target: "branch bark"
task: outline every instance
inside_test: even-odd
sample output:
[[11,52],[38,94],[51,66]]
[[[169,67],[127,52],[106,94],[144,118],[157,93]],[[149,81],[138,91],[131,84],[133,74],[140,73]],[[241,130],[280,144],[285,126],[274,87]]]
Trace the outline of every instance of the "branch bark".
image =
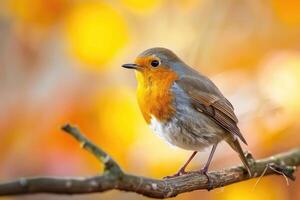
[[107,153],[83,136],[77,128],[66,124],[62,129],[67,133],[74,137],[81,145],[85,149],[91,153],[105,165],[105,169],[103,175],[90,177],[43,177],[23,178],[9,182],[4,182],[0,183],[0,196],[27,194],[42,193],[71,194],[77,194],[101,192],[114,189],[132,192],[155,198],[164,198],[173,197],[179,194],[195,190],[205,189],[210,190],[257,177],[275,174],[281,174],[293,180],[295,179],[293,175],[296,170],[296,166],[300,166],[300,148],[298,148],[260,160],[254,161],[250,154],[247,158],[252,159],[252,167],[255,174],[250,178],[246,170],[243,166],[235,166],[224,170],[209,172],[208,175],[210,179],[209,183],[206,176],[195,172],[173,178],[161,180],[132,175],[124,172],[118,164]]

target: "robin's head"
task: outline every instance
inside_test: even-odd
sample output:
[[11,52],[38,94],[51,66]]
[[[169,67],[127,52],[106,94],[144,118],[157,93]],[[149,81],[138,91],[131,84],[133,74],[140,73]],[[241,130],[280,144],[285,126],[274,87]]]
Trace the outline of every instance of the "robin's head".
[[122,65],[122,67],[130,69],[134,69],[138,72],[136,73],[146,76],[150,76],[148,75],[155,77],[155,76],[160,77],[159,74],[174,73],[178,71],[176,66],[181,65],[182,67],[183,62],[171,51],[165,48],[155,47],[157,48],[154,48],[148,49],[140,54],[136,59],[134,63],[130,64],[126,64]]
[[137,93],[138,101],[142,111],[144,117],[148,123],[150,123],[151,117],[151,114],[161,121],[169,119],[174,113],[174,109],[172,103],[174,97],[170,89],[175,81],[179,79],[181,72],[175,69],[184,68],[181,60],[171,51],[167,49],[163,48],[151,48],[141,53],[136,59],[134,63],[130,64],[126,64],[122,65],[122,67],[131,69],[135,69],[138,84]]

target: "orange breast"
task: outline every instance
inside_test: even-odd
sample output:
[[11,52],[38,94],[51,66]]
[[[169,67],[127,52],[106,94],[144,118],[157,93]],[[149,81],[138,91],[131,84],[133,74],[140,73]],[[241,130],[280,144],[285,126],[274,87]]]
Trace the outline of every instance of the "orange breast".
[[173,103],[174,97],[170,89],[174,81],[178,79],[178,75],[170,70],[166,68],[157,69],[152,71],[150,70],[146,72],[136,72],[138,82],[138,86],[137,95],[139,105],[143,115],[147,123],[149,124],[151,120],[151,115],[155,116],[158,121],[164,122],[169,120],[173,116],[175,112],[175,108],[173,107]]

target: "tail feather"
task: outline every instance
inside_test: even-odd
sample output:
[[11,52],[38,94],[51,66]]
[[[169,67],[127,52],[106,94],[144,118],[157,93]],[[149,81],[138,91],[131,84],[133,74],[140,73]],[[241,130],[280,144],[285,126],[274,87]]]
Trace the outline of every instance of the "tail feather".
[[241,160],[243,164],[247,170],[250,176],[252,176],[252,173],[250,165],[248,160],[245,156],[241,146],[240,143],[237,138],[229,138],[231,139],[227,139],[227,141],[232,148],[238,153]]

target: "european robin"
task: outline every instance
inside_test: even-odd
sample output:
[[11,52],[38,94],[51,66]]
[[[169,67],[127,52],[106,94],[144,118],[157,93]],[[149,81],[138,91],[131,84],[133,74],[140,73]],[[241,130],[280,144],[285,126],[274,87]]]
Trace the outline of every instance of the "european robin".
[[185,169],[197,152],[211,146],[212,148],[207,162],[200,172],[206,175],[214,153],[219,142],[225,140],[239,155],[239,156],[251,177],[251,169],[241,147],[239,140],[246,144],[246,141],[237,125],[238,121],[232,105],[223,95],[214,83],[208,78],[187,65],[171,51],[165,48],[152,48],[143,52],[138,56],[133,64],[124,64],[122,67],[135,70],[138,84],[137,91],[137,97],[139,106],[146,121],[150,126],[152,130],[169,143],[176,146],[184,149],[193,151],[192,155],[174,176],[181,175],[187,173]]

